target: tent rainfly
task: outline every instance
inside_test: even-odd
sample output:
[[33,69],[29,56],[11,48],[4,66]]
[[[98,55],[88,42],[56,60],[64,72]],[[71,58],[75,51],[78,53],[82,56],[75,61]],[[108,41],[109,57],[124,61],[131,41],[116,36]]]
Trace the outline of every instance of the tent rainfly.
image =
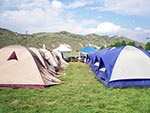
[[70,47],[64,44],[60,44],[62,45],[58,45],[60,46],[54,49],[55,50],[56,50],[63,53],[64,52],[71,52],[72,50]]
[[[98,55],[98,53],[94,54],[97,56],[97,60],[94,62],[92,62],[93,64],[97,62],[100,64],[98,65],[97,66],[97,70],[94,69],[94,73],[96,74],[96,78],[100,81],[107,87],[139,87],[150,86],[150,54],[148,54],[148,52],[140,48],[132,46],[123,46],[116,48],[108,49],[102,52],[102,50],[101,49]],[[92,68],[95,66],[91,67]],[[89,60],[88,62],[90,62]]]
[[83,48],[80,50],[80,52],[85,54],[96,51],[96,49],[90,46],[87,46]]
[[59,84],[61,81],[53,76],[49,73],[46,70],[39,57],[32,51],[31,50],[19,45],[11,45],[0,49],[0,56],[1,54],[0,63],[0,87],[4,87],[23,88],[43,88],[46,86],[57,84]]

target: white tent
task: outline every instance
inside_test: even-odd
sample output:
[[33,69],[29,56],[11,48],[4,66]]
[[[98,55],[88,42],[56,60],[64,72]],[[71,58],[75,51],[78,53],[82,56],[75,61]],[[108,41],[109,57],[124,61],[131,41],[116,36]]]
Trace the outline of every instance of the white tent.
[[62,45],[58,45],[60,46],[54,49],[56,50],[63,53],[64,52],[71,52],[72,51],[71,47],[67,46],[65,45],[67,44],[60,44]]
[[20,87],[33,88],[43,88],[46,86],[57,84],[59,84],[61,81],[50,74],[41,64],[40,58],[32,51],[22,46],[18,45],[10,45],[12,46],[7,46],[1,49],[0,50],[0,57],[1,55],[0,62],[0,87],[12,87],[16,88]]

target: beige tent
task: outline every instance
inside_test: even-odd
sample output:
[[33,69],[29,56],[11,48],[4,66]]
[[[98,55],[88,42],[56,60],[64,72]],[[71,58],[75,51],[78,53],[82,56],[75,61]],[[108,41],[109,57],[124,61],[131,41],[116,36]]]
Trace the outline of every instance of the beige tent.
[[[33,57],[37,59],[35,60],[39,60],[37,61],[41,64],[40,67],[40,71],[41,69],[44,70],[49,73],[53,76],[57,77],[65,74],[63,73],[56,72],[53,66],[49,64],[46,58],[45,59],[45,54],[42,50],[41,52],[41,49],[33,48],[35,47],[31,47],[29,48],[28,48],[30,52],[32,55],[33,56],[35,56]],[[56,56],[52,56],[47,59],[50,59],[51,59],[50,62],[52,61],[55,62],[53,57],[54,57]],[[48,49],[47,51],[49,52]]]
[[46,66],[44,59],[38,49],[33,47],[29,47],[28,49],[30,52],[31,54],[33,51],[32,57],[33,56],[35,56],[33,54],[35,54],[39,59],[41,63],[45,68]]
[[57,84],[59,84],[61,81],[50,74],[44,67],[41,63],[41,61],[39,57],[32,51],[22,46],[18,45],[9,45],[11,46],[7,46],[1,49],[0,50],[0,57],[1,55],[0,62],[0,87],[11,87],[16,88],[20,87],[33,88],[43,88],[46,86]]

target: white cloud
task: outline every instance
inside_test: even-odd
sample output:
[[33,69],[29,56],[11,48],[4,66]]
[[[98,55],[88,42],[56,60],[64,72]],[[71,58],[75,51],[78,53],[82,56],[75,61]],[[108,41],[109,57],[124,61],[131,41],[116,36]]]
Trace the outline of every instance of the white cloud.
[[105,23],[100,23],[97,27],[97,31],[98,33],[111,34],[113,33],[114,34],[119,30],[120,30],[121,27],[118,25],[116,25],[112,23],[108,22],[103,22]]
[[[83,25],[79,23],[74,20],[69,21],[69,20],[67,21],[63,24],[62,25],[60,29],[61,30],[65,30],[73,33],[80,34],[84,34],[82,35],[93,33],[95,33],[99,35],[106,35],[110,36],[117,35],[125,36],[131,39],[135,40],[145,43],[149,40],[145,40],[147,39],[145,38],[150,36],[150,30],[144,29],[141,27],[137,27],[134,29],[133,30],[126,28],[120,26],[110,22],[106,22],[98,24],[97,27],[90,27],[88,28]],[[55,29],[58,30],[58,28]],[[68,24],[65,24],[66,23]]]
[[150,14],[150,4],[149,0],[103,0],[103,4],[102,6],[92,7],[92,9],[100,11],[112,11],[118,13],[129,15],[142,15],[146,16]]
[[77,8],[82,7],[88,4],[89,2],[86,0],[75,0],[74,2],[70,3],[68,7],[66,8]]
[[103,22],[105,23],[100,23],[95,30],[96,31],[97,31],[96,33],[100,35],[110,35],[108,36],[118,35],[125,36],[131,39],[146,43],[147,42],[146,37],[149,37],[150,35],[150,30],[144,29],[141,27],[137,27],[133,30],[122,27],[118,25],[113,24],[115,23],[107,22]]
[[[42,32],[47,32],[68,31],[72,33],[83,34],[96,33],[100,35],[122,35],[126,36],[135,40],[140,40],[138,41],[146,42],[146,41],[145,37],[149,37],[150,35],[150,30],[144,29],[138,25],[135,29],[131,30],[115,24],[111,22],[105,22],[101,23],[95,20],[90,19],[86,19],[78,21],[73,18],[75,17],[72,12],[66,13],[65,10],[70,10],[68,9],[69,7],[76,8],[81,7],[94,3],[84,0],[77,0],[69,5],[67,9],[65,9],[66,5],[61,2],[57,0],[50,1],[46,0],[13,0],[13,2],[10,1],[12,0],[3,0],[2,7],[0,7],[0,27],[8,28],[9,29],[17,32],[24,33],[27,29],[29,33]],[[114,1],[118,1],[118,0],[103,0],[100,2],[104,1],[104,5],[103,10],[112,10],[116,12],[123,12],[125,9],[124,13],[132,13],[136,14],[136,10],[134,10],[137,5],[134,6],[133,2],[133,11],[129,12],[127,11],[131,10],[130,5],[128,6],[129,2],[133,0],[127,0],[127,3],[124,2],[119,0],[119,5],[118,3],[114,9]],[[143,0],[143,4],[145,4],[147,0]],[[134,0],[137,2],[142,3],[138,0]],[[100,0],[94,0],[97,2]],[[138,7],[142,7],[144,6],[140,6]],[[100,15],[100,19],[102,18]]]
[[63,3],[60,2],[56,0],[55,0],[51,2],[53,8],[57,9],[58,10],[62,9],[64,7]]
[[143,29],[140,27],[136,27],[134,30],[138,32],[142,31]]
[[87,19],[80,21],[80,23],[79,23],[81,26],[89,28],[96,27],[99,22],[95,20]]
[[[3,3],[4,5],[5,3],[5,10],[1,12],[0,13],[0,27],[8,28],[14,30],[18,31],[16,32],[20,32],[24,33],[25,30],[29,30],[31,32],[29,33],[44,31],[44,30],[49,31],[50,27],[57,26],[60,21],[63,21],[63,19],[61,16],[61,12],[63,9],[63,4],[60,2],[55,0],[50,2],[47,0],[24,0],[21,2],[19,2],[21,0],[14,0],[14,2],[11,2],[8,0]],[[10,7],[12,5],[14,5],[13,11]],[[17,1],[19,3],[15,2]],[[10,4],[11,3],[13,4]]]
[[[83,25],[91,25],[97,23],[93,20],[86,20],[79,22],[73,19],[74,15],[73,17],[72,14],[66,15],[65,13],[63,16],[62,11],[64,10],[65,6],[63,3],[57,0],[54,0],[50,2],[47,0],[26,0],[17,3],[17,1],[22,1],[20,0],[16,0],[10,4],[10,0],[8,0],[5,6],[6,11],[5,9],[0,15],[0,27],[8,28],[14,31],[22,33],[25,33],[26,30],[28,30],[28,33],[43,32],[50,32],[63,31],[65,30],[70,32],[75,33],[83,34],[90,33],[94,32],[93,28],[87,28]],[[14,5],[15,10],[9,10],[8,7],[10,8],[11,5]]]
[[5,11],[6,10],[30,10],[36,8],[44,8],[50,5],[49,1],[47,0],[3,0],[1,1],[2,7],[0,9]]

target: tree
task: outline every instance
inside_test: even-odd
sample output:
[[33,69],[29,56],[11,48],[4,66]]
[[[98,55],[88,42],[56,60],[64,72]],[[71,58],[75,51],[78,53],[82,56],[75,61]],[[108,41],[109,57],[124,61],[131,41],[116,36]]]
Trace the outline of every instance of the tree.
[[126,42],[124,40],[121,42],[117,42],[113,44],[110,45],[110,47],[117,47],[122,46],[126,46]]
[[121,43],[122,46],[126,46],[126,42],[123,40]]
[[139,47],[140,48],[144,49],[140,44]]
[[150,50],[150,42],[147,42],[146,45],[145,49],[148,50]]
[[128,45],[135,46],[135,42],[133,41],[131,41],[126,44]]

